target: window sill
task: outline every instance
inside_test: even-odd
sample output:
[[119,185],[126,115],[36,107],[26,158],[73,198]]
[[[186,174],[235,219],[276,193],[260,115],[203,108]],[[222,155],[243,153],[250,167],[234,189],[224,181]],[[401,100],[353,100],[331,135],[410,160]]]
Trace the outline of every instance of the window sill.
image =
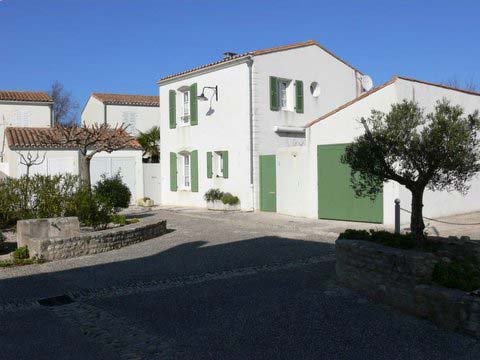
[[178,191],[181,192],[191,192],[191,189],[189,188],[179,188]]

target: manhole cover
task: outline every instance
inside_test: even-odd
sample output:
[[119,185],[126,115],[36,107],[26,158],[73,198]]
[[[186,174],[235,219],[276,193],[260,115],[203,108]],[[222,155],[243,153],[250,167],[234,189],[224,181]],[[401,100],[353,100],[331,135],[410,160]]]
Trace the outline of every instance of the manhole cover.
[[64,294],[59,296],[41,299],[37,300],[40,305],[45,306],[60,306],[72,303],[75,301],[69,296]]

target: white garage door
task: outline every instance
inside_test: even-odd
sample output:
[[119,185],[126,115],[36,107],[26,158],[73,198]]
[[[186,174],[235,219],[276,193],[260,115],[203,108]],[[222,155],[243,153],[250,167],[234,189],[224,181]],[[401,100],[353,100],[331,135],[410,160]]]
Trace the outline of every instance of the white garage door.
[[136,198],[136,189],[135,158],[96,158],[94,157],[91,162],[90,170],[91,174],[91,180],[92,184],[96,184],[101,178],[103,174],[109,177],[113,176],[119,171],[123,182],[127,185],[130,190],[132,195],[131,202],[134,203]]
[[[56,175],[68,173],[77,173],[74,170],[74,158],[52,158],[50,159],[46,158],[41,164],[35,165],[30,168],[30,175],[36,175],[34,174],[45,175]],[[18,171],[18,175],[21,176],[26,174],[26,166],[19,163]]]

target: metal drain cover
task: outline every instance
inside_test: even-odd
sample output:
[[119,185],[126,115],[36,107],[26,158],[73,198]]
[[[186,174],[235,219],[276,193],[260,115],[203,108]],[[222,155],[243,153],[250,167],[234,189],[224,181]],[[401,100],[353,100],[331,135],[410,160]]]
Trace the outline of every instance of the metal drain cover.
[[41,299],[37,300],[38,303],[43,306],[60,306],[70,304],[74,302],[76,302],[69,296],[64,294],[59,296]]

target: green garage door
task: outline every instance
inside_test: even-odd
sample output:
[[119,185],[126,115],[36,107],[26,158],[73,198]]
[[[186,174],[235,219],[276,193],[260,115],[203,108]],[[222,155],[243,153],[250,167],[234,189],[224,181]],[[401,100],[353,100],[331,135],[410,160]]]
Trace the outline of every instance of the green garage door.
[[350,179],[350,168],[339,161],[343,153],[347,144],[336,144],[334,145],[318,145],[317,150],[318,199],[318,217],[324,219],[328,219],[382,223],[383,221],[383,195],[381,192],[374,201],[367,198],[357,198],[351,186]]

